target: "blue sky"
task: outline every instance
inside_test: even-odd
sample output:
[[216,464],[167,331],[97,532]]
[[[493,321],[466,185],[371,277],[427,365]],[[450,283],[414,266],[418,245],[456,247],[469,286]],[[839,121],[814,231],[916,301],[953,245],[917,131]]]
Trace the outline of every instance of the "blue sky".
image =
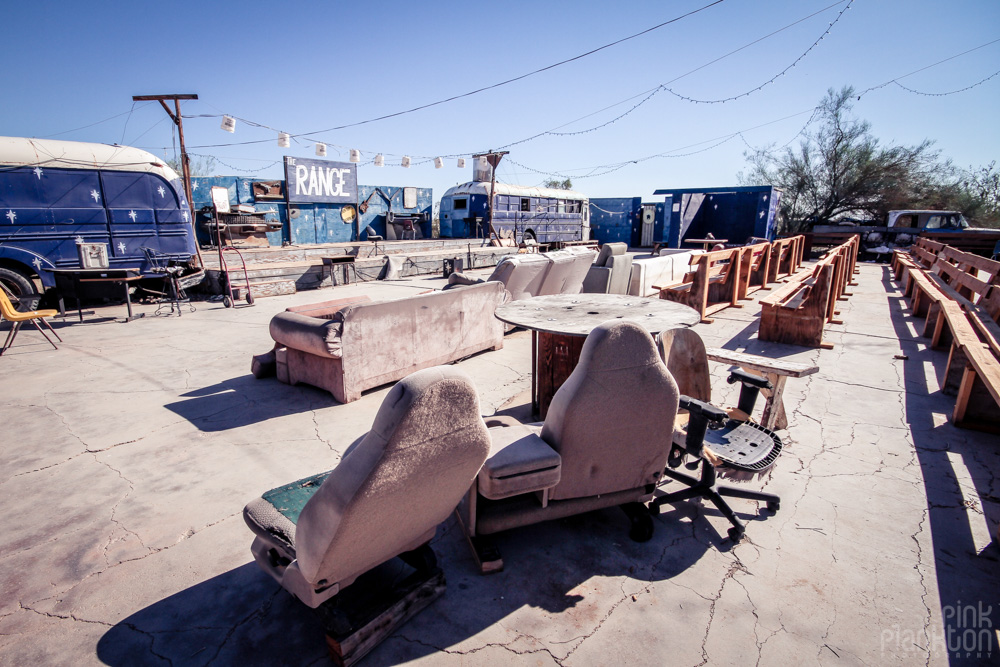
[[[720,100],[763,88],[726,103],[695,103],[661,90],[626,116],[604,127],[568,136],[547,135],[514,146],[498,177],[510,183],[539,184],[548,173],[571,176],[575,188],[592,196],[650,196],[655,188],[735,185],[747,147],[792,142],[828,88],[854,85],[858,92],[896,80],[864,94],[853,109],[885,143],[914,144],[928,138],[959,166],[978,166],[1000,158],[1000,75],[961,93],[938,95],[972,86],[1000,70],[1000,8],[998,0],[855,0],[831,28],[848,0],[726,0],[683,19],[591,55],[495,89],[382,121],[295,139],[290,150],[278,147],[276,130],[299,134],[359,122],[469,92],[562,61],[708,5],[712,0],[598,3],[560,2],[225,2],[36,2],[5,6],[2,25],[4,102],[0,110],[0,134],[134,145],[172,156],[171,122],[157,103],[131,103],[132,94],[198,93],[200,100],[182,104],[189,153],[217,157],[216,173],[280,179],[282,155],[313,157],[316,139],[329,143],[328,159],[347,159],[347,148],[361,149],[364,162],[383,152],[386,167],[359,166],[359,183],[434,187],[436,200],[447,187],[470,179],[471,160],[463,171],[448,157],[442,170],[421,161],[439,155],[465,155],[514,143],[545,131],[581,132],[612,121],[663,83],[679,95],[702,100]],[[219,129],[223,112],[267,127],[238,122],[234,135]],[[412,155],[414,167],[398,167],[401,155]],[[802,57],[828,28],[830,32]]]

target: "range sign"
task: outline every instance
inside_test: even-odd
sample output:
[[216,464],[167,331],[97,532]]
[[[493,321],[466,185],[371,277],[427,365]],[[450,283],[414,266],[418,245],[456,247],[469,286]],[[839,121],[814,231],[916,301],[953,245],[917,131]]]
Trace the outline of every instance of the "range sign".
[[284,160],[288,203],[357,203],[357,177],[356,164],[335,162],[285,156]]

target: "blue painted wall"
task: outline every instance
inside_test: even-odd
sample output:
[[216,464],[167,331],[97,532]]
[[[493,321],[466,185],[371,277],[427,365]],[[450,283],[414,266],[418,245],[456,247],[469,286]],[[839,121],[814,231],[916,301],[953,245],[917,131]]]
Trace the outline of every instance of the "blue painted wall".
[[[207,243],[211,240],[202,225],[210,216],[200,212],[203,207],[211,208],[211,187],[226,187],[229,191],[231,204],[253,204],[259,212],[267,212],[266,219],[278,219],[283,225],[282,231],[267,233],[269,244],[281,246],[284,241],[293,244],[308,244],[356,241],[356,224],[344,223],[340,213],[344,204],[289,204],[282,200],[255,200],[252,188],[253,179],[233,176],[192,177],[192,196],[198,220],[198,238],[201,243]],[[433,191],[429,188],[417,188],[417,208],[403,209],[403,188],[399,186],[375,186],[359,185],[359,203],[365,201],[377,188],[391,198],[393,213],[409,213],[426,212],[429,221],[421,225],[421,233],[426,239],[431,236],[430,216],[433,204]],[[370,199],[368,209],[359,222],[362,240],[366,237],[364,230],[369,225],[384,238],[386,224],[385,215],[389,208],[385,199],[377,194]]]
[[629,198],[596,198],[590,200],[590,219],[591,235],[602,244],[610,242],[626,242],[633,246],[633,229],[640,213],[641,203],[641,197]]
[[[392,203],[391,209],[395,213],[411,214],[416,213],[426,213],[428,221],[420,225],[421,235],[425,238],[431,238],[432,221],[433,192],[432,188],[417,188],[417,207],[408,209],[403,207],[403,187],[399,186],[369,185],[359,185],[359,204],[368,200],[368,207],[365,213],[361,215],[360,227],[362,239],[366,238],[365,228],[370,225],[376,233],[386,239],[386,214],[389,209],[388,204],[383,194],[390,198]],[[382,194],[374,193],[377,188]]]
[[[775,219],[781,192],[772,186],[752,186],[724,188],[657,190],[655,195],[664,195],[670,207],[668,228],[665,235],[669,247],[681,247],[684,238],[703,238],[710,233],[716,238],[727,239],[729,244],[742,244],[752,236],[774,240],[776,227]],[[684,219],[689,219],[688,227],[684,227]]]

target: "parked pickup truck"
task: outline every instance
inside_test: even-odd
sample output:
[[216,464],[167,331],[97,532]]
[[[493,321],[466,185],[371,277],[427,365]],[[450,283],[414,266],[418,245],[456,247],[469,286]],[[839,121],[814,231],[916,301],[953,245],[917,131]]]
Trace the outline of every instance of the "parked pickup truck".
[[926,230],[943,231],[960,231],[970,228],[962,213],[955,211],[921,210],[894,210],[888,212],[886,226],[891,229],[910,228],[917,232]]
[[851,234],[861,235],[861,250],[872,255],[884,255],[896,247],[907,247],[920,235],[960,249],[989,257],[1000,244],[1000,230],[971,228],[961,213],[957,211],[925,210],[895,210],[888,213],[885,226],[846,224],[815,226],[807,237],[811,238],[811,245],[822,246],[835,246],[844,241]]

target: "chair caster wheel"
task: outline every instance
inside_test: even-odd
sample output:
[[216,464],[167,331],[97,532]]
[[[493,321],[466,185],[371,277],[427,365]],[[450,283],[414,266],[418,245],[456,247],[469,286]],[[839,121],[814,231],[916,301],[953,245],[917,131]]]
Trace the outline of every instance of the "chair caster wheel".
[[642,543],[650,540],[653,535],[654,527],[651,515],[640,515],[633,519],[629,535],[630,539],[635,542]]
[[733,526],[728,531],[728,535],[734,544],[740,542],[746,530]]
[[766,506],[769,511],[776,513],[780,508],[780,501],[768,501]]

